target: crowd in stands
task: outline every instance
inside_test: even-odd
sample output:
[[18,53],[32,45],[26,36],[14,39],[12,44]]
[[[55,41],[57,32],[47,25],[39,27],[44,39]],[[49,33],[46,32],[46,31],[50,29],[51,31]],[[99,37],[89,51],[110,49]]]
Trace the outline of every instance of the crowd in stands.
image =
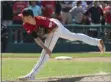
[[[59,19],[63,24],[77,23],[78,24],[92,24],[90,23],[96,24],[100,24],[101,22],[101,21],[105,20],[106,23],[109,24],[111,23],[111,18],[110,14],[111,10],[111,1],[93,1],[95,2],[91,1],[2,1],[2,24],[5,26],[12,24],[22,24],[21,18],[17,16],[20,12],[21,13],[24,8],[28,8],[32,10],[34,14],[34,16],[42,15],[43,16],[51,18],[52,17]],[[75,22],[72,22],[73,21]]]
[[[80,24],[80,25],[84,24],[88,25],[92,24],[100,24],[104,25],[107,24],[111,24],[111,1],[67,1],[42,1],[38,0],[40,1],[2,1],[1,3],[1,7],[2,11],[1,13],[2,25],[5,27],[9,26],[7,25],[18,24],[22,24],[21,18],[19,17],[18,16],[19,12],[20,14],[24,8],[28,8],[32,10],[34,14],[34,16],[39,16],[39,15],[51,18],[55,18],[59,20],[60,20],[63,25],[70,24]],[[17,43],[17,39],[18,33],[21,37],[21,43],[23,43],[22,38],[23,40],[23,35],[21,28],[15,31],[14,30],[14,35],[15,41],[13,42]],[[105,31],[109,31],[109,28],[108,30]]]

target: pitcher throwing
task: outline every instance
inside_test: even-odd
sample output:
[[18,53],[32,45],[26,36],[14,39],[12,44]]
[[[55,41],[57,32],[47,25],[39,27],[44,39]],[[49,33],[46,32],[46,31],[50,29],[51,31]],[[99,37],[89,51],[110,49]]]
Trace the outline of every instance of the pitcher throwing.
[[[32,36],[35,42],[42,48],[43,48],[42,52],[41,53],[40,59],[39,60],[32,70],[27,74],[24,76],[17,78],[20,80],[34,80],[36,75],[40,70],[45,62],[48,60],[55,45],[58,39],[61,38],[67,39],[71,41],[78,41],[76,40],[82,41],[90,45],[94,46],[98,46],[101,52],[103,53],[105,51],[104,44],[102,39],[93,38],[81,33],[73,33],[71,32],[62,25],[57,19],[51,18],[50,19],[42,16],[38,16],[34,17],[33,12],[32,10],[28,9],[24,9],[20,15],[19,13],[20,18],[21,16],[23,21],[23,26],[27,33]],[[42,38],[46,38],[45,41],[45,43],[43,43]],[[61,47],[62,49],[62,46]]]

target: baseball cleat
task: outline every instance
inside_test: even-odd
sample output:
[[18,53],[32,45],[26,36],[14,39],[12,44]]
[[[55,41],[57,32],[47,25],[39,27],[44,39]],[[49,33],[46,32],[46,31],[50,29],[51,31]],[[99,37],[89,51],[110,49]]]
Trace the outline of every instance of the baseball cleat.
[[103,53],[105,52],[105,47],[104,42],[105,41],[101,40],[100,39],[99,44],[98,46],[102,54]]
[[27,80],[35,80],[35,77],[33,76],[29,77],[31,76],[22,76],[17,78],[19,79],[17,80],[24,80],[22,81]]

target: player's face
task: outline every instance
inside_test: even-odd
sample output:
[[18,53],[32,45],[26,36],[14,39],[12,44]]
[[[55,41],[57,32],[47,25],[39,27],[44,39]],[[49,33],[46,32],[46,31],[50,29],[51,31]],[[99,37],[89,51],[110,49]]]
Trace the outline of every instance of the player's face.
[[22,19],[24,23],[28,22],[28,16],[23,16]]
[[22,19],[24,23],[25,23],[30,21],[32,17],[30,16],[23,16]]

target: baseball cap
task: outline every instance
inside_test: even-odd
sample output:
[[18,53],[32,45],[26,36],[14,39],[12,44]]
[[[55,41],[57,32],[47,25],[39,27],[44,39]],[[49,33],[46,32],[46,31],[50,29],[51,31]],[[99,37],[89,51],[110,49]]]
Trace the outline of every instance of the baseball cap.
[[30,14],[33,18],[34,15],[32,10],[27,8],[26,8],[24,9],[23,9],[22,13],[21,13],[17,15],[21,17],[24,16],[30,16]]

